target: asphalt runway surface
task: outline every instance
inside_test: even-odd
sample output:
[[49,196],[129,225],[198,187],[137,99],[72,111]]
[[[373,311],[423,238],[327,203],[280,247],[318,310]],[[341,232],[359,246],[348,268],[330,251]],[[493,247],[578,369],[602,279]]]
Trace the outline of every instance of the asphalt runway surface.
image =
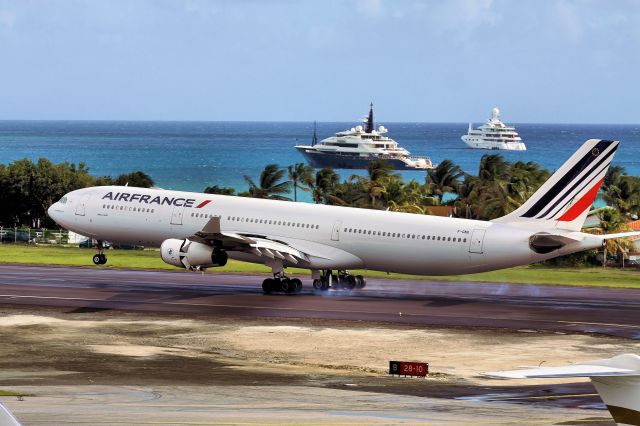
[[252,275],[158,271],[122,270],[103,268],[0,265],[0,304],[69,307],[76,312],[108,310],[122,310],[161,313],[180,313],[197,315],[299,318],[381,322],[450,327],[472,327],[539,330],[603,334],[635,339],[640,338],[640,291],[631,289],[585,288],[493,283],[437,282],[405,280],[368,279],[366,289],[354,291],[334,291],[318,294],[312,292],[309,279],[304,280],[303,293],[292,295],[277,294],[263,295],[260,285],[265,276]]

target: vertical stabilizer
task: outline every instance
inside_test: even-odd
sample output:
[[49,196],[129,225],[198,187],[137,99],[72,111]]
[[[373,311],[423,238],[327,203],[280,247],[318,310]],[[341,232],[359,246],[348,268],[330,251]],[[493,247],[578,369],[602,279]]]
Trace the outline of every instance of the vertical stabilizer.
[[591,139],[584,143],[525,203],[512,213],[494,220],[496,222],[520,225],[530,225],[538,229],[557,229],[573,231],[578,231],[582,228],[590,207],[594,201],[619,144],[617,141]]

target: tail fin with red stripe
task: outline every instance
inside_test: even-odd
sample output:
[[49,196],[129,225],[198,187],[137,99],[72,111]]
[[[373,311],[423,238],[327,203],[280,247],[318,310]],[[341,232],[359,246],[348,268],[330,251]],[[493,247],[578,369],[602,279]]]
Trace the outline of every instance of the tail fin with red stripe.
[[541,187],[534,195],[515,211],[493,221],[503,223],[509,223],[546,229],[560,229],[574,231],[579,231],[583,225],[589,210],[594,201],[618,146],[618,141],[591,139],[584,143]]

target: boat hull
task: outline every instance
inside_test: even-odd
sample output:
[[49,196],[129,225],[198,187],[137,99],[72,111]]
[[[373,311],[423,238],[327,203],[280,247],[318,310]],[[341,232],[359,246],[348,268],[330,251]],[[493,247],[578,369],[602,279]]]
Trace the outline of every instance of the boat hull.
[[[367,169],[370,162],[382,159],[373,156],[365,157],[359,155],[339,154],[334,154],[324,153],[303,148],[297,148],[311,166],[318,168],[349,169]],[[399,159],[381,158],[396,170],[424,170],[424,168],[412,166]]]
[[492,142],[480,141],[474,142],[467,140],[463,135],[462,139],[469,148],[477,149],[496,150],[526,151],[526,145],[522,142]]

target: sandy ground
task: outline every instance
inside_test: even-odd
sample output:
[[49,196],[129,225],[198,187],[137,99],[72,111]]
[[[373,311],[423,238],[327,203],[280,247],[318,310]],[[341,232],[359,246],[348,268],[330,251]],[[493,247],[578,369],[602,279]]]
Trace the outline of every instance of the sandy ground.
[[608,357],[616,354],[640,352],[639,344],[632,340],[599,336],[536,332],[529,330],[514,332],[497,330],[429,329],[332,321],[204,318],[196,319],[153,317],[141,314],[100,312],[79,314],[37,310],[21,309],[0,310],[0,337],[3,343],[0,347],[0,378],[10,379],[11,366],[28,364],[36,370],[63,362],[65,367],[58,371],[86,371],[83,359],[117,357],[145,366],[145,361],[171,357],[184,358],[184,362],[207,361],[227,364],[230,368],[251,371],[272,369],[281,373],[298,374],[338,374],[370,376],[385,374],[391,359],[429,362],[433,380],[462,381],[480,385],[495,383],[477,375],[482,372],[524,366],[564,364],[578,361]]
[[[611,337],[534,332],[530,330],[515,332],[497,330],[416,328],[394,325],[331,321],[271,319],[254,319],[163,316],[112,311],[70,312],[54,308],[24,308],[0,307],[0,389],[11,389],[35,395],[26,399],[41,398],[57,389],[66,389],[67,397],[77,402],[77,394],[92,386],[113,386],[111,393],[123,392],[130,387],[173,388],[189,386],[192,392],[209,392],[212,385],[220,394],[226,386],[241,398],[242,393],[236,386],[269,386],[268,390],[251,390],[257,395],[297,386],[302,393],[315,389],[319,398],[329,397],[332,393],[355,391],[364,399],[366,391],[373,391],[393,399],[403,395],[448,397],[480,394],[488,386],[532,386],[536,381],[508,382],[479,377],[480,372],[543,364],[547,366],[606,357],[623,353],[639,353],[638,343],[632,340]],[[425,379],[391,378],[386,373],[390,359],[430,362],[431,378]],[[488,404],[477,400],[428,400],[445,409],[441,412],[463,414]],[[584,417],[608,418],[607,412],[598,410],[577,410],[570,418],[562,417],[564,421]],[[535,408],[508,404],[509,420]],[[411,423],[428,420],[421,417],[397,418],[398,422]],[[37,408],[32,407],[28,418],[32,424],[38,423]],[[558,418],[559,411],[545,412],[552,418]],[[242,417],[237,414],[228,421],[239,422]],[[321,423],[338,421],[323,416]],[[494,408],[486,408],[487,415],[495,415]],[[297,400],[297,390],[288,397]],[[187,399],[175,404],[191,404]],[[294,423],[297,416],[286,417]]]

